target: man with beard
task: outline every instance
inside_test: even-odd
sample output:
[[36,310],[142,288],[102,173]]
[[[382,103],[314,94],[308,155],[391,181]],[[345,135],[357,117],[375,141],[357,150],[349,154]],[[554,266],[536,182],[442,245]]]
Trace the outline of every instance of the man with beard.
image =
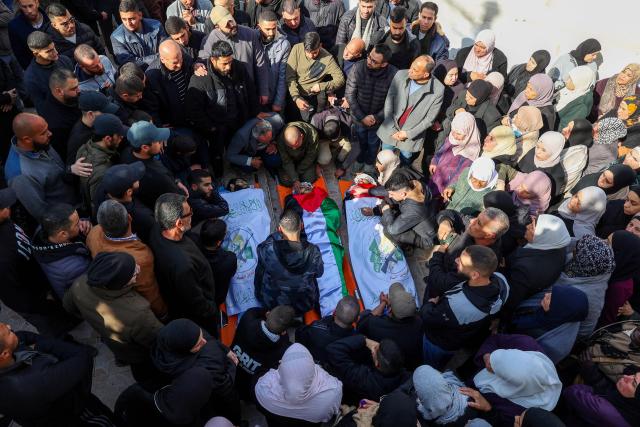
[[399,6],[393,9],[389,15],[390,23],[389,21],[390,28],[380,42],[388,46],[391,50],[392,56],[389,62],[399,69],[408,69],[414,59],[419,55],[420,49],[420,44],[417,38],[407,30],[406,8]]
[[384,106],[387,92],[397,71],[396,67],[388,64],[391,56],[391,51],[386,45],[378,44],[371,50],[366,61],[355,64],[348,77],[345,92],[345,97],[349,104],[356,137],[360,147],[360,152],[357,161],[361,165],[357,165],[356,170],[361,169],[363,165],[372,170],[381,142],[376,133],[384,118]]
[[[13,127],[14,135],[4,170],[6,181],[10,187],[14,189],[18,199],[30,215],[38,221],[46,211],[49,204],[59,202],[72,204],[76,202],[75,190],[67,173],[64,163],[56,151],[50,147],[49,142],[52,134],[49,130],[47,122],[40,116],[28,113],[21,113],[13,120]],[[68,168],[69,172],[75,175],[86,177],[91,175],[91,165],[78,161]]]
[[116,63],[120,65],[133,61],[144,69],[157,57],[158,46],[161,41],[166,35],[160,22],[153,19],[142,18],[142,14],[135,0],[123,0],[119,6],[119,12],[122,23],[110,36],[113,47],[113,51]]
[[169,16],[165,23],[165,29],[171,39],[180,45],[187,54],[192,58],[197,59],[199,54],[200,48],[206,37],[205,33],[197,30],[191,29],[182,18],[175,16]]
[[383,34],[386,26],[386,19],[379,14],[375,9],[376,5],[376,0],[359,0],[358,6],[346,12],[341,18],[336,38],[336,43],[347,44],[352,38],[360,38],[364,40],[367,49],[376,44]]
[[78,107],[78,97],[80,93],[78,80],[73,72],[66,69],[57,69],[51,75],[49,81],[49,86],[50,92],[48,96],[38,109],[39,114],[46,120],[53,135],[51,139],[51,144],[62,158],[66,160],[67,150],[67,142],[72,128],[76,122],[82,115]]
[[38,31],[30,34],[27,40],[27,44],[32,53],[32,60],[24,74],[24,81],[25,89],[31,100],[36,108],[46,99],[48,92],[49,78],[54,70],[62,68],[73,70],[74,66],[72,60],[65,56],[59,56],[57,51],[51,38],[48,34]]
[[223,163],[224,145],[230,140],[232,136],[247,120],[255,115],[257,104],[252,82],[242,64],[234,58],[231,45],[227,42],[222,40],[214,43],[211,49],[211,55],[207,65],[207,75],[203,76],[194,75],[190,80],[186,102],[187,114],[196,129],[208,139],[210,163],[213,167],[216,177],[222,176],[223,170]]
[[108,57],[104,55],[99,55],[91,46],[84,44],[80,44],[74,51],[74,58],[77,64],[74,71],[79,81],[79,87],[81,92],[92,91],[99,91],[106,94],[111,87],[115,84],[115,79],[116,69]]
[[209,35],[200,52],[200,59],[205,61],[209,58],[213,45],[219,41],[226,41],[232,48],[233,56],[245,69],[250,80],[255,82],[254,92],[259,96],[260,105],[267,105],[269,93],[269,65],[266,59],[258,31],[238,24],[228,10],[220,6],[215,6],[212,10],[210,18],[216,27]]
[[285,77],[288,57],[291,50],[291,45],[287,39],[278,29],[278,17],[272,10],[265,10],[260,15],[258,24],[258,28],[260,35],[260,40],[270,63],[269,95],[268,104],[271,105],[271,110],[275,112],[281,112],[284,108],[286,97],[286,82]]
[[207,169],[199,169],[191,172],[189,179],[190,186],[189,191],[189,201],[193,211],[193,216],[192,223],[194,227],[207,219],[211,219],[223,217],[229,213],[229,207],[227,202],[219,193],[213,184],[211,175]]
[[282,18],[280,22],[280,27],[282,31],[291,45],[294,45],[302,42],[306,33],[317,31],[313,23],[309,18],[302,15],[300,3],[296,0],[284,0],[282,4]]

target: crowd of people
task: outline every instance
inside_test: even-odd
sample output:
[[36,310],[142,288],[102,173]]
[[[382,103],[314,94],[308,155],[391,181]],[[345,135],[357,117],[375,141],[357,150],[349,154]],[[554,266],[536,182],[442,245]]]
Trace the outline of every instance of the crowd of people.
[[[452,49],[434,3],[411,0],[361,0],[349,11],[341,0],[143,0],[3,1],[0,12],[0,300],[39,331],[16,331],[0,322],[0,425],[45,426],[246,426],[241,402],[255,405],[271,426],[599,426],[640,426],[640,287],[640,121],[640,64],[631,63],[612,76],[598,75],[604,57],[598,39],[587,39],[553,61],[547,49],[533,52],[526,63],[511,64],[492,29],[480,30],[471,46]],[[376,197],[379,205],[361,210],[364,216],[379,216],[384,235],[408,255],[424,256],[428,269],[425,292],[417,298],[400,283],[385,283],[377,306],[364,310],[356,296],[344,295],[331,315],[304,325],[304,315],[319,308],[318,278],[325,274],[321,251],[307,237],[299,210],[285,208],[274,232],[257,248],[254,286],[259,306],[241,313],[232,342],[223,345],[219,329],[227,324],[224,303],[244,249],[228,251],[225,192],[243,191],[257,170],[298,194],[305,193],[331,164],[336,178],[354,180],[346,198]],[[84,320],[96,331],[120,365],[129,366],[135,383],[122,392],[112,410],[91,393],[95,348],[75,341],[69,332]]]

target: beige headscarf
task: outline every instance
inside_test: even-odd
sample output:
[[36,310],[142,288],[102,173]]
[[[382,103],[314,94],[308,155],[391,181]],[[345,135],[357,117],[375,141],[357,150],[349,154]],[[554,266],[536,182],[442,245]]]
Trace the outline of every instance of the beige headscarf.
[[390,177],[393,172],[400,164],[400,160],[397,154],[392,150],[388,149],[384,149],[379,152],[375,160],[382,165],[385,169],[379,174],[378,181],[380,185],[384,185]]
[[512,156],[516,153],[517,147],[515,141],[515,136],[512,128],[503,125],[495,127],[489,134],[496,140],[496,145],[492,151],[487,151],[483,149],[482,157],[495,158],[499,156],[506,155]]
[[625,85],[619,85],[617,82],[618,73],[609,78],[603,91],[598,108],[598,115],[601,116],[612,110],[616,107],[616,99],[635,94],[636,86],[640,78],[640,64],[634,63],[630,63],[621,71],[624,72],[630,70],[633,76],[630,82]]
[[522,149],[522,156],[526,155],[527,152],[534,148],[538,140],[539,135],[539,131],[543,126],[542,114],[538,108],[533,106],[524,106],[519,108],[512,121],[512,122],[523,135],[515,141],[521,145]]

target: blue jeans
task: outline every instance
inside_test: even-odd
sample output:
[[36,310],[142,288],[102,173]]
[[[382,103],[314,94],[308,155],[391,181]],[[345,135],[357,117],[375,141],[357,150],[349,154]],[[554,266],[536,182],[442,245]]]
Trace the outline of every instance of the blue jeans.
[[442,371],[454,354],[454,352],[448,351],[443,349],[429,341],[426,336],[423,336],[423,344],[424,362],[429,365],[438,370]]
[[[402,150],[398,150],[400,153],[400,160],[403,165],[409,165],[413,162],[414,154],[418,154],[407,151]],[[382,149],[397,150],[397,149],[398,148],[394,146],[389,144],[384,144],[383,142],[382,147]]]
[[354,124],[356,138],[359,142],[360,152],[357,158],[358,162],[373,166],[380,146],[381,142],[376,134],[377,128],[373,129],[358,123]]

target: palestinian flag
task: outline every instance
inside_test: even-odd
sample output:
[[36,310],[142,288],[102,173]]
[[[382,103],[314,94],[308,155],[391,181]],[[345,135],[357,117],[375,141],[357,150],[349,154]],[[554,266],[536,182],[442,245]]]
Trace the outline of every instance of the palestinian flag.
[[340,226],[341,214],[336,202],[332,200],[324,189],[316,186],[310,193],[304,194],[288,195],[285,200],[285,208],[292,208],[300,213],[303,220],[305,233],[309,242],[313,243],[319,247],[324,264],[324,273],[318,280],[321,315],[323,317],[331,314],[342,297],[348,294],[343,269],[344,248],[337,231]]

